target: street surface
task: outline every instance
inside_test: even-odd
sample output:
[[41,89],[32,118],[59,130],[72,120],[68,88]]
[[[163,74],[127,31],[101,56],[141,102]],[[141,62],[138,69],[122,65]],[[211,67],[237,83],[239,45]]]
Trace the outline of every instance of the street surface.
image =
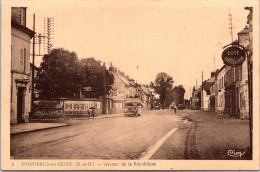
[[150,111],[146,111],[139,117],[119,117],[98,119],[74,120],[68,120],[67,122],[68,126],[63,127],[19,134],[11,136],[11,155],[16,159],[86,159],[139,159],[147,150],[147,149],[162,137],[169,131],[180,123],[181,118],[177,116],[172,110],[154,110]]
[[[249,121],[228,117],[212,112],[205,112],[197,110],[178,110],[176,115],[172,110],[156,110],[146,111],[139,117],[117,117],[96,119],[72,120],[66,120],[68,126],[63,127],[13,135],[11,137],[11,155],[16,159],[107,159],[111,160],[116,159],[141,159],[150,153],[149,159],[169,160],[180,159],[203,159],[207,160],[220,159],[234,160],[251,159],[249,125]],[[165,137],[168,132],[169,136]],[[163,143],[158,145],[158,142]]]
[[219,114],[215,112],[205,112],[198,110],[184,110],[179,112],[176,114],[188,120],[188,123],[183,123],[179,126],[177,131],[170,136],[160,148],[150,159],[163,159],[167,160],[176,159],[184,159],[219,160],[242,160],[251,159],[250,141],[249,124],[249,120],[242,120],[235,118],[227,117]]

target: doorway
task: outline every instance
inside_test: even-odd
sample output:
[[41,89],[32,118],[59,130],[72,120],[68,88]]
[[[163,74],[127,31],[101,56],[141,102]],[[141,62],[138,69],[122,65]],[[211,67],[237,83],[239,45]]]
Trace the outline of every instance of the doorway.
[[23,120],[24,108],[25,103],[24,100],[25,102],[24,98],[25,100],[24,94],[24,90],[26,90],[22,87],[18,87],[17,102],[17,123],[22,123],[25,121]]

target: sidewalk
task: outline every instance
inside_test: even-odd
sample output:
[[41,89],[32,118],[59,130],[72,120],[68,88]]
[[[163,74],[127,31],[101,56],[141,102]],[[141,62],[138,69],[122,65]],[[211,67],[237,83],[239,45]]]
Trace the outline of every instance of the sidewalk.
[[105,118],[120,117],[124,117],[124,114],[123,113],[120,113],[116,114],[104,114],[97,116],[96,116],[93,118],[93,116],[85,117],[73,117],[73,115],[68,116],[64,116],[63,118],[60,119],[73,120],[78,120],[91,119],[98,119]]
[[[67,120],[76,120],[95,119],[107,118],[118,117],[122,117],[125,115],[122,113],[118,113],[120,114],[103,114],[99,116],[92,117],[86,118],[88,117],[80,117],[72,118],[74,117],[69,118],[69,117],[62,118],[62,120],[58,119],[39,119],[31,120],[35,122],[30,123],[26,123],[18,124],[11,125],[11,134],[15,134],[27,132],[41,130],[45,129],[54,128],[65,126],[68,124],[64,123],[66,119]],[[63,123],[57,123],[58,122],[56,121],[61,122]]]
[[27,132],[39,130],[45,129],[54,128],[65,126],[67,126],[67,124],[65,123],[23,123],[21,124],[15,124],[10,126],[11,134],[15,134]]
[[198,110],[185,110],[183,111],[179,111],[178,115],[188,120],[186,123],[180,124],[177,131],[171,136],[168,139],[154,155],[151,159],[183,159],[206,160],[246,160],[251,159],[250,141],[249,124],[249,120],[244,120],[223,116],[215,112],[206,112]]

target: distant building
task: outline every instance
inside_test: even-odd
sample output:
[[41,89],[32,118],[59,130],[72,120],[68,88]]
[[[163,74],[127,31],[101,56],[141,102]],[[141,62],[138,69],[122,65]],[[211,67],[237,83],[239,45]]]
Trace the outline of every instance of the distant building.
[[216,79],[216,73],[218,72],[211,72],[211,77],[208,81],[210,82],[210,105],[209,109],[212,111],[215,111],[216,107],[216,103],[217,103],[216,99],[217,95],[217,86],[216,81],[217,77]]
[[205,112],[206,111],[210,110],[210,87],[211,83],[208,81],[204,81],[202,86],[203,90],[203,95],[202,93],[203,99],[202,97],[203,103],[200,105],[202,105],[201,110],[202,108]]
[[196,110],[201,109],[201,93],[202,89],[200,86],[199,88],[194,90],[192,94],[191,101],[191,109],[198,109]]
[[107,96],[108,100],[108,109],[109,113],[120,113],[124,111],[124,103],[127,101],[137,101],[143,104],[144,105],[143,110],[148,110],[155,106],[155,101],[154,96],[147,86],[137,84],[135,81],[115,67],[111,65],[108,71],[114,75],[114,82],[110,91],[110,94]]
[[217,104],[216,111],[221,112],[219,113],[224,113],[225,105],[225,86],[224,86],[226,74],[225,76],[225,69],[226,65],[225,65],[218,71],[217,76],[217,89],[218,91],[216,99],[217,99]]
[[108,105],[109,113],[120,113],[124,111],[124,105],[125,101],[134,100],[140,100],[140,93],[138,93],[138,85],[133,81],[135,80],[131,79],[118,69],[116,67],[110,66],[109,71],[111,73],[114,75],[114,82],[111,89],[110,94],[108,97],[109,101]]
[[30,48],[31,40],[35,33],[33,31],[26,27],[26,7],[12,7],[11,12],[12,10],[11,17],[11,119],[11,124],[26,122],[28,122],[29,117],[29,113],[31,110],[31,90],[29,85],[30,81]]
[[151,96],[152,96],[150,91],[149,91],[148,87],[141,85],[141,90],[142,94],[141,96],[141,100],[144,104],[145,107],[144,108],[148,110],[151,109],[151,104],[152,104],[151,100]]

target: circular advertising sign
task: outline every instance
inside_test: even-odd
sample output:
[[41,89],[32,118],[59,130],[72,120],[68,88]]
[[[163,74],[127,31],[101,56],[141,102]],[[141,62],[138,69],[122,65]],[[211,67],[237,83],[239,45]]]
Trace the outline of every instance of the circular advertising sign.
[[235,67],[241,65],[245,61],[246,57],[246,52],[242,46],[236,45],[229,45],[222,53],[222,59],[225,65],[226,64],[228,66]]

